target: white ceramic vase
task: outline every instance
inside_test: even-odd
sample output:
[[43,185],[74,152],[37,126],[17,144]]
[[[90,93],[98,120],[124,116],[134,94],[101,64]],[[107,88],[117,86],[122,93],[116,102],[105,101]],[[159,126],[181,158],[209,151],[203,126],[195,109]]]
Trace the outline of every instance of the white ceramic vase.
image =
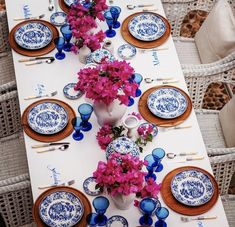
[[127,106],[123,104],[120,104],[120,101],[116,99],[111,103],[112,104],[107,105],[103,103],[94,103],[93,108],[94,108],[94,112],[97,117],[97,120],[100,126],[102,126],[105,124],[116,125],[126,112]]
[[129,209],[129,208],[133,203],[134,200],[136,196],[134,193],[132,193],[128,195],[124,195],[120,193],[118,193],[114,196],[111,195],[111,197],[116,207],[121,210],[125,210]]
[[91,53],[91,51],[85,44],[83,47],[79,49],[78,57],[80,62],[84,64],[86,64],[86,60],[87,56]]

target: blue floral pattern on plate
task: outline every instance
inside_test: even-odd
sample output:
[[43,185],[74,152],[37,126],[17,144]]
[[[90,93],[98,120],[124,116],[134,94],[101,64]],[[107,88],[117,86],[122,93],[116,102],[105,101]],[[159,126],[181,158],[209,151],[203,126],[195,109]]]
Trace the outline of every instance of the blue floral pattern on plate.
[[91,188],[92,183],[93,184],[96,185],[95,178],[93,177],[88,177],[83,183],[83,188],[86,194],[90,195],[91,196],[97,196],[101,194],[103,193],[98,189],[95,189],[95,187]]
[[191,206],[199,206],[204,204],[208,202],[212,197],[214,193],[214,188],[209,176],[206,174],[200,171],[196,170],[187,170],[179,173],[175,175],[171,182],[171,191],[174,197],[180,202],[186,205]]
[[52,14],[50,18],[50,22],[56,26],[60,26],[64,25],[67,21],[66,16],[67,18],[67,14],[63,12],[56,12]]
[[118,226],[126,227],[130,226],[128,225],[128,221],[123,216],[117,215],[115,215],[111,217],[107,220],[106,226],[109,227],[115,226],[118,224],[116,223],[115,225],[115,222],[118,222],[119,224]]
[[176,88],[159,88],[153,92],[148,96],[147,103],[149,109],[155,116],[166,119],[172,119],[180,116],[186,111],[188,104],[187,100],[185,96],[181,91]]
[[114,60],[114,56],[107,50],[105,49],[99,49],[91,53],[91,58],[92,56],[93,61],[99,64],[100,64],[103,59],[105,59],[105,61],[112,61]]
[[132,58],[136,55],[136,51],[137,52],[135,47],[129,44],[125,44],[121,45],[118,49],[118,53],[119,57],[121,57],[123,59],[127,60]]
[[70,7],[72,4],[77,4],[78,0],[64,0],[64,3],[68,6]]
[[80,221],[84,213],[84,207],[81,201],[77,196],[72,193],[63,191],[58,191],[50,194],[45,197],[42,201],[39,206],[39,214],[41,218],[44,223],[51,227],[69,227],[73,226]]
[[68,115],[66,111],[61,105],[51,102],[45,102],[36,105],[30,109],[30,110],[27,117],[28,124],[31,129],[38,133],[46,135],[49,135],[57,133],[61,131],[65,128],[68,123]]
[[31,50],[34,50],[43,48],[49,44],[52,40],[53,35],[52,32],[49,27],[48,27],[42,23],[38,22],[28,22],[21,26],[16,30],[14,34],[14,38],[16,42],[20,47]]
[[126,137],[120,137],[114,140],[107,146],[106,151],[106,158],[108,159],[111,154],[115,152],[117,152],[121,154],[130,154],[135,157],[139,157],[140,152],[139,148],[135,142],[130,139]]
[[155,14],[151,13],[142,13],[136,16],[135,16],[129,21],[128,26],[129,31],[133,37],[134,36],[137,39],[144,41],[151,41],[159,39],[164,34],[166,30],[166,26],[165,23],[161,17]]
[[75,87],[76,83],[70,83],[68,84],[63,88],[63,92],[66,98],[67,97],[69,99],[74,100],[80,98],[84,93],[82,91],[78,90],[74,90],[74,85]]

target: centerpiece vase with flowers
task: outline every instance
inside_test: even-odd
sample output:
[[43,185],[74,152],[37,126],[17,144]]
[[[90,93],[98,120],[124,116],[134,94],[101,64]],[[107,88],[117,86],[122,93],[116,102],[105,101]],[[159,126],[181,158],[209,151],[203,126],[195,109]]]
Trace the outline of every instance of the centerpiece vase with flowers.
[[94,101],[94,112],[97,117],[98,123],[102,126],[105,124],[114,125],[120,120],[125,113],[127,106],[129,102],[129,97],[134,95],[139,85],[133,80],[133,76],[134,70],[126,61],[120,61],[116,60],[109,62],[104,59],[101,63],[94,68],[85,68],[81,69],[78,73],[78,81],[74,89],[79,89],[85,93],[86,97]]

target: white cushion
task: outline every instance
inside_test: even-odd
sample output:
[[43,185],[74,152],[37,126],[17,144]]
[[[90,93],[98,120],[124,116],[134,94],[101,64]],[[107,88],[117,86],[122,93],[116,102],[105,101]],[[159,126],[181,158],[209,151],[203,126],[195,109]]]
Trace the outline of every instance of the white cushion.
[[219,114],[219,117],[222,129],[227,147],[235,147],[235,94],[232,99],[223,107]]
[[199,53],[202,63],[210,63],[218,60],[225,57],[229,54],[235,51],[235,19],[231,8],[229,4],[226,0],[219,0],[211,11],[195,36],[195,40]]

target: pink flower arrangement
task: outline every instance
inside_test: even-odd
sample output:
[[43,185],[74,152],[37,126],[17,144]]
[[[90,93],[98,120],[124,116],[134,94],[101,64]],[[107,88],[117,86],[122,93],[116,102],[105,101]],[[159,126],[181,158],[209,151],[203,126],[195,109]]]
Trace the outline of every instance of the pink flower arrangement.
[[97,188],[102,188],[100,189],[106,188],[108,193],[115,196],[118,192],[124,195],[128,195],[131,193],[137,193],[141,191],[143,187],[144,181],[144,177],[146,173],[142,171],[142,168],[145,163],[138,158],[128,154],[124,155],[117,153],[113,153],[110,157],[107,162],[99,161],[98,166],[96,170],[92,175],[96,178]]
[[76,40],[76,42],[72,49],[76,53],[78,52],[79,48],[80,48],[84,45],[86,45],[93,51],[100,48],[101,47],[100,43],[104,40],[105,36],[105,33],[101,30],[96,33],[89,32],[94,28],[97,28],[96,19],[97,18],[103,22],[104,18],[102,12],[108,8],[108,7],[105,0],[87,0],[82,4],[78,3],[72,5],[67,17],[67,20],[70,25],[72,30],[73,36]]
[[129,96],[135,96],[136,90],[139,85],[133,81],[132,76],[134,69],[125,61],[120,61],[116,60],[112,62],[104,61],[101,64],[94,68],[85,68],[81,69],[78,73],[78,81],[74,89],[79,89],[85,93],[87,98],[94,100],[94,102],[103,103],[107,105],[111,104],[117,98],[120,102],[122,104],[128,105],[129,101]]

